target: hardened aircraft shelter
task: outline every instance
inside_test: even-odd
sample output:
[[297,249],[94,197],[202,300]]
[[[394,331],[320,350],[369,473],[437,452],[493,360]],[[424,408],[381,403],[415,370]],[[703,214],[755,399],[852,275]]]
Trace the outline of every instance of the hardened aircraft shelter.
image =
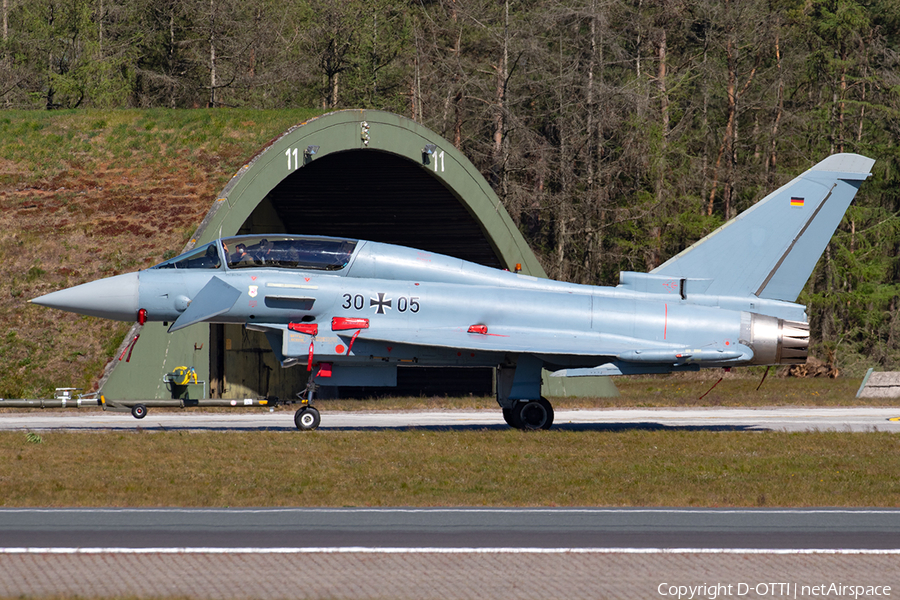
[[[519,263],[524,273],[541,277],[546,275],[492,189],[468,159],[442,137],[415,122],[395,114],[369,110],[346,110],[323,115],[292,127],[239,170],[216,199],[184,251],[221,237],[253,233],[308,234],[355,238],[397,244],[444,254],[492,267],[512,269]],[[236,325],[197,324],[169,335],[161,323],[134,326],[123,343],[123,350],[139,333],[140,337],[127,362],[115,357],[101,381],[101,393],[109,399],[163,399],[186,393],[191,399],[204,397],[234,399],[269,397],[291,398],[305,387],[307,372],[302,368],[281,369],[263,335]],[[490,390],[491,375],[483,371],[464,377],[426,373],[426,379],[444,381],[450,393],[466,391],[466,386]],[[194,368],[198,383],[175,387],[168,375],[181,367]],[[410,366],[410,378],[422,377],[422,370]],[[462,389],[451,389],[462,381]]]

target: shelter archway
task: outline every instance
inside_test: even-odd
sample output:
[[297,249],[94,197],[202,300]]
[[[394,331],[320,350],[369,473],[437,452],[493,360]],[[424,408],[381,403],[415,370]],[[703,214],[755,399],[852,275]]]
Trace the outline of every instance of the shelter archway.
[[[244,233],[302,233],[351,237],[410,246],[500,268],[512,268],[519,263],[526,274],[545,276],[543,269],[485,179],[465,156],[437,134],[403,116],[379,111],[351,110],[325,114],[297,125],[269,144],[233,176],[214,202],[185,250],[219,237]],[[164,376],[180,366],[193,367],[208,388],[184,392],[195,399],[204,391],[212,397],[241,398],[255,396],[289,397],[303,387],[306,371],[279,368],[263,336],[236,326],[196,325],[168,335],[161,324],[149,324],[140,329],[141,339],[128,363],[113,361],[100,385],[103,393],[111,398],[164,398],[173,396]],[[126,344],[139,332],[137,325],[126,338]]]

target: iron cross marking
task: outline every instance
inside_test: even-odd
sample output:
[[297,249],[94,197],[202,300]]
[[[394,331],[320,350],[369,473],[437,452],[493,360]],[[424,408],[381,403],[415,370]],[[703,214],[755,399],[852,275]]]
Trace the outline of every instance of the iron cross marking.
[[370,307],[376,307],[376,314],[385,314],[385,308],[390,309],[392,304],[392,298],[385,299],[385,293],[378,293],[376,298],[370,298]]

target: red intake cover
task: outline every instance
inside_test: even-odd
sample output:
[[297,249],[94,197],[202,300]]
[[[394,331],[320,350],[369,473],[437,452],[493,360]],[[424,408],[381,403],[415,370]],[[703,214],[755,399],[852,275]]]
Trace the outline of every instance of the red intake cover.
[[369,329],[369,319],[365,318],[332,317],[332,331],[341,331],[353,329]]
[[315,336],[318,332],[318,324],[314,323],[288,323],[288,329],[294,331]]

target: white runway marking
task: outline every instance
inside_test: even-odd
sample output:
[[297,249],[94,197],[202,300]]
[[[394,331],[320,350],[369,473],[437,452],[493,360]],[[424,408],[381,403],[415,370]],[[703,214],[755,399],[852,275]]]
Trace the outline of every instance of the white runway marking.
[[0,548],[0,555],[32,554],[85,555],[105,554],[116,555],[180,554],[236,555],[241,554],[278,555],[305,554],[649,554],[702,554],[793,555],[900,555],[900,549],[767,549],[745,548],[531,548],[502,547],[498,548],[471,547],[467,548],[426,547],[319,547],[271,548],[260,547],[248,548],[159,547],[155,548],[61,548],[57,547],[37,548],[26,547],[22,548]]

